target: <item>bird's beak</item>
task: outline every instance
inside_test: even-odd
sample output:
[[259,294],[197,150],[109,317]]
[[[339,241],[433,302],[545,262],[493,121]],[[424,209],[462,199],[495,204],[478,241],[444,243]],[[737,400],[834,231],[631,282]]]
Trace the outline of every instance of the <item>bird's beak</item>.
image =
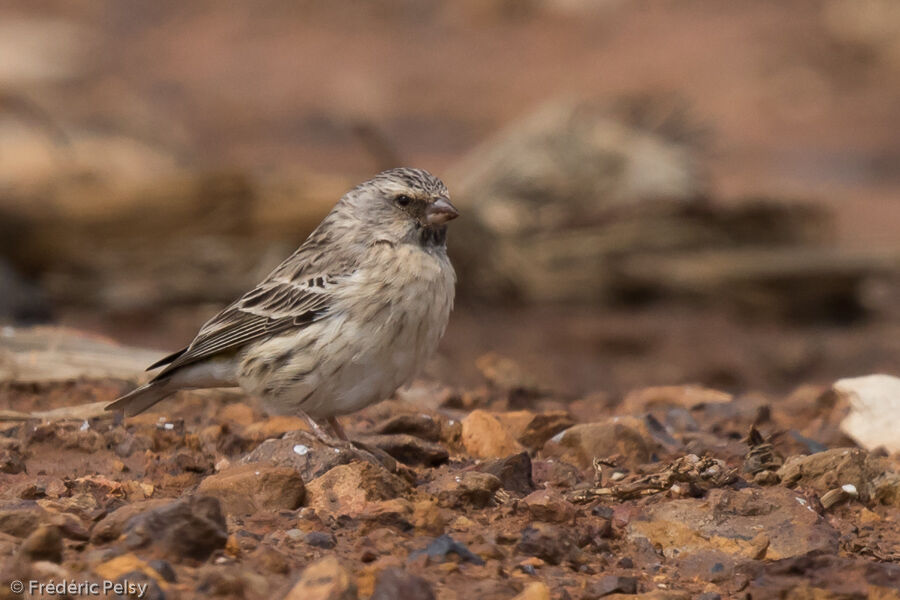
[[441,225],[459,216],[459,212],[448,200],[441,198],[432,203],[426,208],[425,215],[426,222],[429,226],[436,225]]

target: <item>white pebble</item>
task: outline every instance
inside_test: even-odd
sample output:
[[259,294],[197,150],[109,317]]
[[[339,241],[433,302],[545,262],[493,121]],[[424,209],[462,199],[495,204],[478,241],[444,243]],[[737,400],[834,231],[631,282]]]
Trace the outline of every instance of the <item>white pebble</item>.
[[309,448],[305,445],[301,444],[296,444],[298,445],[293,446],[293,452],[301,456],[305,455],[309,452]]

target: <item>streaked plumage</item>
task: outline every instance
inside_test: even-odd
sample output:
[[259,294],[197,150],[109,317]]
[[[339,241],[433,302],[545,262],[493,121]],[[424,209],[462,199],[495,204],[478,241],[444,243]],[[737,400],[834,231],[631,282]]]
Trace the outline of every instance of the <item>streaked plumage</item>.
[[113,402],[107,409],[123,409],[127,415],[137,414],[181,388],[241,386],[246,392],[260,396],[267,411],[329,418],[351,412],[387,397],[413,377],[436,348],[446,326],[454,296],[455,275],[446,253],[446,222],[457,216],[444,183],[424,170],[402,168],[383,172],[347,193],[295,253],[278,266],[265,280],[204,324],[191,345],[155,363],[149,368],[165,367],[148,384]]

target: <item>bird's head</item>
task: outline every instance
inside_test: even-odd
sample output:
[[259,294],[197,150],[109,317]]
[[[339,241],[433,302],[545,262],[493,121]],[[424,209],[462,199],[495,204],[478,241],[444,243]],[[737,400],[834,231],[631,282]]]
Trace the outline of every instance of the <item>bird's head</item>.
[[377,240],[393,243],[412,242],[441,246],[445,244],[447,222],[459,216],[457,209],[450,203],[448,190],[441,180],[424,170],[409,168],[397,168],[380,173],[370,180],[359,185],[346,195],[342,201],[353,215]]

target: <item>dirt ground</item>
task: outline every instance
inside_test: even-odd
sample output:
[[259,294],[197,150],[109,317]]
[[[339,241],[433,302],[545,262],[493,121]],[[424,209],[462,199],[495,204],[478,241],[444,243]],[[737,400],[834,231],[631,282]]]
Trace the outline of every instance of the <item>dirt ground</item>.
[[[126,581],[148,585],[145,598],[421,599],[770,598],[900,598],[900,458],[883,449],[863,450],[839,428],[849,404],[829,389],[841,377],[897,372],[900,353],[900,279],[895,276],[864,281],[860,313],[822,320],[756,313],[713,300],[537,305],[460,300],[438,354],[420,380],[388,401],[346,418],[347,430],[368,449],[325,447],[299,419],[267,416],[252,399],[233,392],[184,393],[137,418],[124,420],[99,409],[142,377],[136,370],[116,377],[0,381],[0,598],[24,597],[7,587],[11,581]],[[566,97],[608,99],[639,92],[681,99],[706,132],[702,155],[704,187],[720,207],[753,197],[823,206],[835,219],[831,245],[841,249],[898,251],[900,214],[900,15],[890,0],[805,0],[793,2],[484,0],[364,3],[161,1],[142,3],[23,2],[0,5],[0,212],[19,214],[100,214],[115,207],[118,192],[214,172],[263,182],[325,177],[327,190],[360,180],[390,161],[420,166],[446,177],[452,193],[460,160],[490,137],[547,102]],[[218,291],[162,307],[127,311],[95,299],[59,302],[59,272],[45,273],[1,242],[14,267],[52,297],[54,323],[164,354],[182,346],[224,300]],[[248,245],[245,255],[256,269],[294,237],[280,230],[270,244]],[[60,186],[91,188],[100,181],[109,196],[65,195]],[[57,151],[74,155],[75,175],[59,178]],[[0,344],[0,373],[10,352]]]
[[[487,383],[473,388],[450,388],[424,381],[345,421],[359,447],[325,447],[297,417],[267,417],[236,393],[182,393],[142,416],[126,420],[101,411],[128,383],[98,380],[58,384],[5,384],[2,391],[8,411],[0,416],[3,432],[0,543],[5,580],[129,581],[149,585],[149,598],[387,598],[399,592],[410,598],[627,598],[772,598],[776,597],[893,598],[899,595],[900,462],[882,452],[861,451],[836,428],[847,405],[823,388],[807,387],[786,398],[754,394],[737,396],[701,387],[641,388],[619,401],[600,393],[573,400],[548,388],[537,388],[510,362],[488,356],[479,360]],[[68,414],[40,417],[34,413],[59,408]]]

